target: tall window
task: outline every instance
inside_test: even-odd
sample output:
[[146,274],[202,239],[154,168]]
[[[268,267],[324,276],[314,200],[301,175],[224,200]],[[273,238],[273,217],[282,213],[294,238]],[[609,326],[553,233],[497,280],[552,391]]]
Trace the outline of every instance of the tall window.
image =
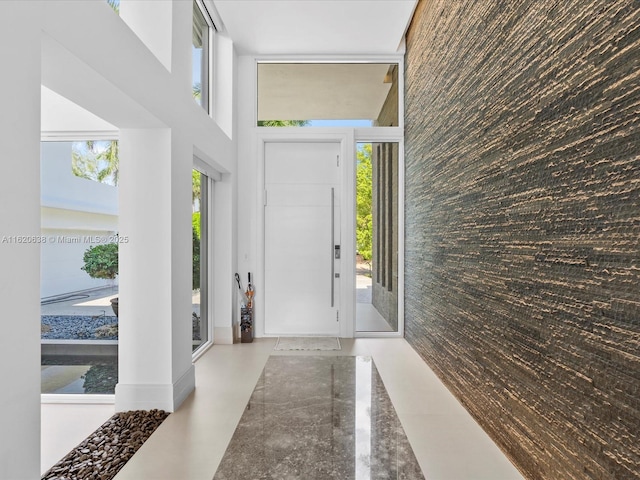
[[204,174],[194,169],[192,173],[192,205],[193,209],[192,218],[192,328],[193,352],[210,341],[208,306],[208,290],[207,286],[208,274],[208,234],[209,230],[208,219],[209,195],[209,178]]
[[356,243],[357,247],[356,266],[356,332],[398,332],[398,324],[399,230],[399,142],[384,142],[382,143],[358,143],[356,151]]
[[203,107],[208,113],[210,105],[210,70],[212,30],[212,24],[207,13],[203,9],[198,2],[194,0],[193,5],[193,23],[192,46],[192,86],[193,96],[197,103]]
[[118,256],[119,244],[128,242],[127,236],[118,236],[118,144],[116,140],[85,140],[81,141],[49,141],[41,143],[41,235],[39,239],[41,251],[41,393],[46,394],[113,394],[118,380]]

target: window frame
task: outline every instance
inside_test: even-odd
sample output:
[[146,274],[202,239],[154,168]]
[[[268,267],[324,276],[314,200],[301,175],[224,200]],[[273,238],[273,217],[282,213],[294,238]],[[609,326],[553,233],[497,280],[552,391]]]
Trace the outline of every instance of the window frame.
[[[199,103],[202,108],[210,115],[212,115],[213,109],[213,96],[214,62],[215,40],[217,29],[213,20],[210,12],[202,0],[193,0],[192,7],[192,31],[196,27],[195,22],[196,13],[195,9],[197,8],[207,28],[207,36],[206,41],[203,40],[202,52],[201,79],[200,77],[201,89],[201,99]],[[192,48],[193,46],[193,32],[192,34]],[[193,87],[193,77],[192,79],[192,89]]]

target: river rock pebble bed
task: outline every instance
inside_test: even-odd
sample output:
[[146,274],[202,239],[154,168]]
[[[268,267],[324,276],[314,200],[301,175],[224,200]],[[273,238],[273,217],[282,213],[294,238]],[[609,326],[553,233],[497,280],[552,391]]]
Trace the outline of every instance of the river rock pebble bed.
[[96,334],[96,330],[100,327],[107,325],[116,325],[118,320],[116,316],[100,316],[94,317],[90,316],[68,315],[41,315],[42,330],[41,339],[68,339],[79,340],[83,339],[98,340],[117,340],[117,335],[105,336],[100,336]]
[[118,472],[167,417],[170,413],[160,410],[153,410],[149,411],[137,410],[117,413],[108,420],[42,476],[41,480],[112,480]]

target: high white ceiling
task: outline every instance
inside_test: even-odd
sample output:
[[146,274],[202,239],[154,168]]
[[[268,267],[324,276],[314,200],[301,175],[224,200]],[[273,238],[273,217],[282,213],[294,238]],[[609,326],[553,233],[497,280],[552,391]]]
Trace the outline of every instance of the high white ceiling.
[[280,55],[311,54],[344,55],[371,54],[391,54],[397,52],[418,0],[212,0],[227,32],[235,44],[240,54],[276,54]]

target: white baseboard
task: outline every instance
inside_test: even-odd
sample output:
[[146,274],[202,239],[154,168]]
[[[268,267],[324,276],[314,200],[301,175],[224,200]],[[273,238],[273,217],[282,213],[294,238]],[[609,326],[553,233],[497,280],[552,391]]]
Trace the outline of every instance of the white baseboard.
[[173,384],[127,384],[117,383],[115,390],[115,412],[134,410],[145,410],[158,409],[170,412],[174,412],[195,388],[195,370],[192,364],[187,371]]
[[174,383],[173,390],[173,403],[174,407],[172,411],[176,411],[184,401],[195,389],[195,367],[192,363],[185,373]]
[[229,326],[230,327],[214,327],[214,344],[234,344],[234,336],[233,327]]

